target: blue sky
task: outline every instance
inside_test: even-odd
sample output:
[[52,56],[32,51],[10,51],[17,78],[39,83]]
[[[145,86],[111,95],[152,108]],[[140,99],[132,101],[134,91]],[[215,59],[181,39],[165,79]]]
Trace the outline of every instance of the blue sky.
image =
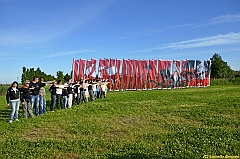
[[117,58],[121,59],[125,58],[136,59],[196,59],[203,60],[211,58],[214,53],[219,53],[226,62],[235,70],[240,70],[240,0],[234,0],[158,0],[62,0],[0,0],[0,83],[10,83],[17,79],[17,77],[21,78],[22,67],[40,67],[41,70],[48,74],[56,75],[56,72],[60,70],[65,74],[71,71],[73,58],[82,58],[86,59],[97,58]]

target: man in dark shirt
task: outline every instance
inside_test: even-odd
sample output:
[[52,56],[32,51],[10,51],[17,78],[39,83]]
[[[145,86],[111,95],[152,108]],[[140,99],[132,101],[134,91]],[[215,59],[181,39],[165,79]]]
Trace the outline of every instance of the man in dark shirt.
[[33,118],[34,116],[32,112],[32,108],[30,100],[30,92],[29,87],[30,81],[28,80],[26,80],[25,84],[21,89],[20,99],[22,103],[24,118],[27,118],[27,113],[29,113],[30,117]]
[[56,83],[55,80],[49,90],[51,94],[51,100],[50,111],[53,112],[54,112],[54,107],[56,103],[56,92],[57,86],[56,88]]
[[39,114],[39,92],[40,88],[45,86],[45,83],[39,84],[38,82],[39,80],[37,76],[34,76],[33,80],[34,81],[30,82],[29,89],[31,90],[30,93],[30,97],[32,108],[32,109],[35,108],[35,111],[37,117]]

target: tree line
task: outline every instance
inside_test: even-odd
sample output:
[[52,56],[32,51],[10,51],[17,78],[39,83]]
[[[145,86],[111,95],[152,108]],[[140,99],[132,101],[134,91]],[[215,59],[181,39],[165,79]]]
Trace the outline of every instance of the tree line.
[[[240,77],[240,70],[232,70],[228,63],[223,60],[220,54],[216,53],[209,59],[212,61],[211,70],[211,77],[212,79],[227,78],[236,78]],[[22,70],[22,75],[21,80],[22,84],[27,80],[32,80],[34,76],[40,77],[44,77],[45,81],[61,80],[64,82],[68,81],[69,78],[70,80],[72,73],[72,71],[69,75],[68,73],[64,75],[63,71],[57,71],[56,73],[56,77],[50,74],[47,74],[40,69],[39,66],[36,70],[33,68],[29,68],[23,67]]]
[[228,63],[223,60],[220,54],[216,53],[210,58],[210,59],[212,63],[211,68],[211,78],[215,79],[224,78],[235,78],[240,77],[240,70],[235,70],[231,69],[231,68],[228,64]]
[[29,68],[23,67],[22,70],[21,82],[23,85],[26,80],[30,80],[30,82],[33,78],[35,76],[40,77],[38,78],[42,77],[46,80],[44,81],[62,80],[64,82],[68,81],[71,77],[71,75],[67,73],[67,74],[64,75],[63,71],[57,71],[56,76],[55,78],[55,76],[50,74],[46,74],[45,72],[41,71],[42,70],[38,67],[36,70],[33,68]]

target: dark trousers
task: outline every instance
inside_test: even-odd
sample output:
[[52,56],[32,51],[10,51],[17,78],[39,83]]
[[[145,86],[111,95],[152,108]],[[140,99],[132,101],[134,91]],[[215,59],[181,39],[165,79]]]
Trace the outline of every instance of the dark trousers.
[[[56,105],[57,109],[59,109],[61,108],[59,107],[63,108],[62,105],[62,95],[61,94],[57,94],[56,97]],[[60,104],[60,107],[59,106]]]
[[51,103],[50,110],[53,111],[54,111],[54,107],[56,103],[56,95],[51,95]]

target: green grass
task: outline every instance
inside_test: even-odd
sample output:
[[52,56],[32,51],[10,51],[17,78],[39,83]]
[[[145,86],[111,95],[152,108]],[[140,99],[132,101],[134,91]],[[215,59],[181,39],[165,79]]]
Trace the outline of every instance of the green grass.
[[10,108],[7,108],[4,96],[0,96],[0,144],[1,149],[0,158],[89,158],[201,158],[205,155],[209,155],[218,156],[222,155],[235,156],[240,156],[240,86],[222,86],[217,87],[167,90],[140,91],[108,92],[107,98],[84,104],[65,110],[58,110],[53,113],[49,112],[47,114],[31,119],[22,119],[22,111],[19,112],[20,118],[19,122],[8,123]]

